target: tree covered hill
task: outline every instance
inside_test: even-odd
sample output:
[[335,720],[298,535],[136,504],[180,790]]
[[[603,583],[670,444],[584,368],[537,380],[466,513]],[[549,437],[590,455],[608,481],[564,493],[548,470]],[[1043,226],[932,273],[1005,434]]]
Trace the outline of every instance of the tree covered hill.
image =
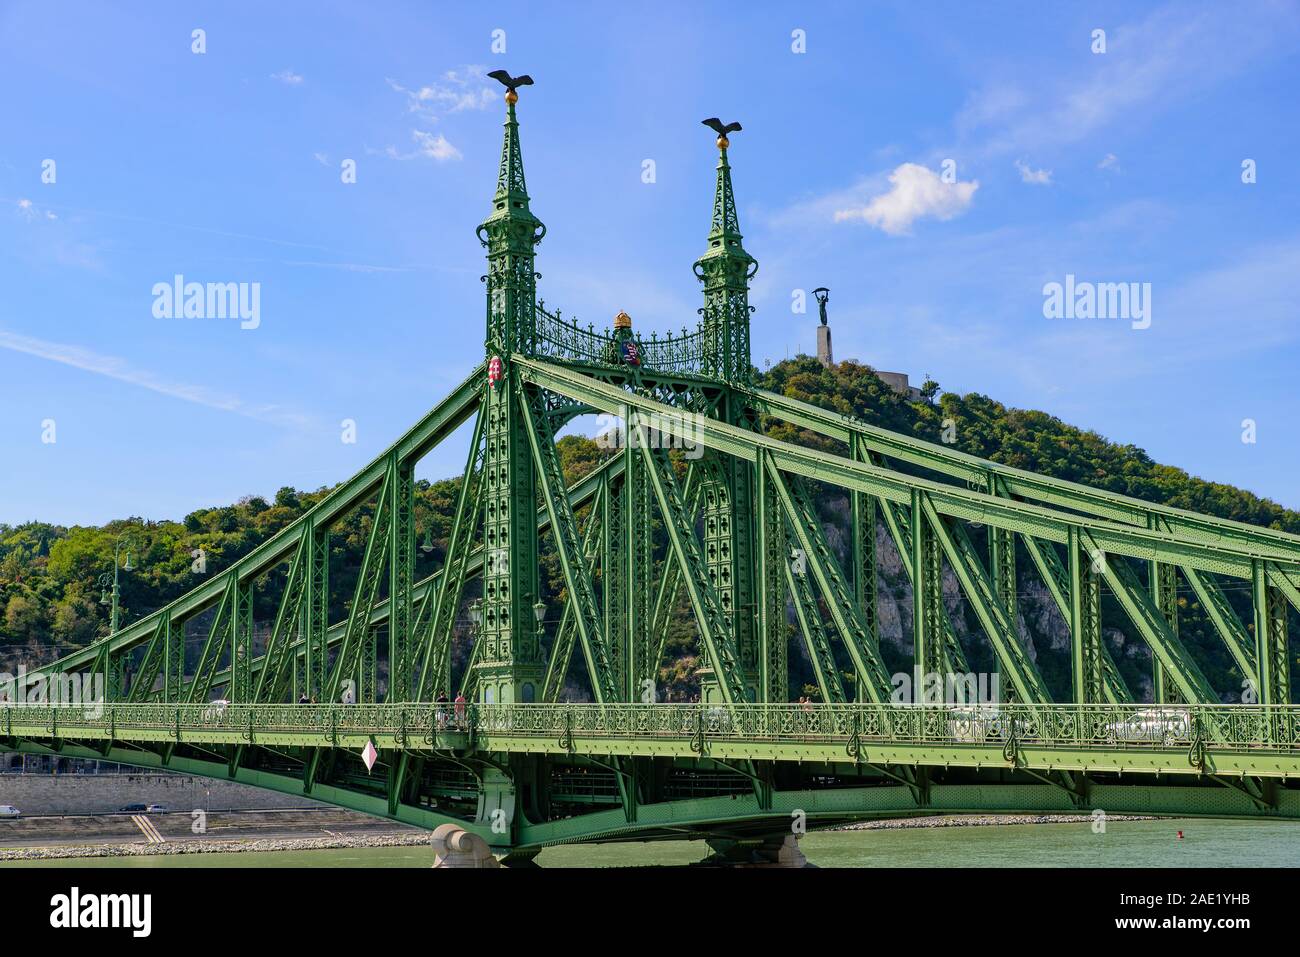
[[[269,501],[255,494],[230,505],[196,510],[177,522],[124,518],[100,527],[65,527],[38,521],[0,528],[0,671],[40,664],[107,633],[109,610],[98,577],[112,568],[114,544],[125,534],[136,540],[132,571],[120,573],[123,622],[130,622],[170,602],[198,583],[194,554],[201,549],[207,575],[224,568],[306,512],[330,490],[302,492],[285,487]],[[1068,425],[1041,411],[1010,409],[981,394],[943,394],[934,401],[909,402],[892,391],[865,366],[848,360],[828,369],[811,357],[801,356],[775,365],[761,378],[765,388],[936,443],[947,426],[955,448],[1002,463],[1145,499],[1300,534],[1300,514],[1237,488],[1192,477],[1183,470],[1154,462],[1144,451]],[[1050,686],[1059,693],[1068,687],[1068,632],[1063,651],[1061,623],[1031,567],[1022,563],[1021,632]],[[882,643],[888,664],[902,666],[910,652],[910,591],[891,543],[881,534]],[[441,565],[460,478],[417,483],[417,521],[423,548],[417,550],[417,576],[423,577]],[[370,510],[360,509],[332,532],[331,586],[335,596],[334,620],[345,614],[369,528]],[[1194,601],[1184,597],[1183,637],[1206,667],[1207,678],[1228,697],[1240,681],[1229,655],[1207,626]],[[1114,607],[1105,608],[1106,634],[1123,672],[1136,692],[1149,688],[1150,657]],[[691,688],[694,645],[688,615],[681,614],[668,650],[680,659],[663,670],[664,681],[675,687]],[[589,472],[608,453],[590,439],[570,435],[560,441],[561,461],[569,481]],[[950,616],[970,651],[971,667],[994,667],[987,651],[981,650],[977,626],[953,588],[945,588]],[[834,544],[843,540],[834,527],[845,518],[843,493],[825,489],[818,502]],[[773,436],[831,450],[836,443],[781,422],[768,427]],[[273,616],[277,578],[269,574],[257,589],[254,616],[261,622]],[[554,555],[543,555],[543,572],[556,596],[563,592]],[[806,684],[812,671],[792,650],[793,691]],[[1245,596],[1227,589],[1245,622],[1251,621]]]

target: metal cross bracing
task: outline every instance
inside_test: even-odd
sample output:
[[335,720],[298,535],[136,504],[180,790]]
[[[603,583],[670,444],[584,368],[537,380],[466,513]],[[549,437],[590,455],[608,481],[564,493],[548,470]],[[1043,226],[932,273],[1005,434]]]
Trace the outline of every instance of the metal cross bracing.
[[[535,255],[546,228],[530,210],[513,88],[509,93],[496,192],[478,235],[485,250],[485,356],[463,383],[387,450],[294,523],[169,605],[0,690],[0,747],[224,776],[429,826],[455,820],[517,854],[565,840],[758,834],[782,829],[794,807],[818,822],[939,811],[1079,810],[1300,818],[1300,710],[1290,705],[1289,615],[1300,607],[1300,537],[1145,502],[1005,466],[757,388],[750,352],[748,287],[758,265],[742,244],[726,136],[720,135],[707,251],[693,265],[704,296],[696,329],[642,337],[624,313],[606,330],[584,327],[538,300]],[[900,702],[879,632],[880,547],[896,551],[909,592],[913,674],[969,677],[971,660],[992,661],[1006,695],[999,705],[978,701],[958,682],[952,700]],[[440,568],[416,581],[415,466],[430,450],[472,421],[471,437]],[[1069,687],[1050,688],[1022,631],[1017,588],[1034,576],[1046,587],[1070,641]],[[1242,676],[1240,688],[1213,688],[1180,633],[1180,591],[1193,595]],[[568,481],[555,437],[580,415],[610,415],[620,442],[590,474]],[[368,517],[368,541],[350,593],[340,595],[330,533],[358,509]],[[1116,623],[1151,650],[1151,703],[1121,676],[1105,636]],[[699,701],[664,703],[666,649],[686,635],[695,645]],[[106,701],[91,709],[53,702],[50,687],[86,675],[103,676]],[[829,440],[816,449],[771,438],[766,426],[780,420]],[[279,601],[270,620],[254,622],[254,589],[274,584]],[[814,682],[816,703],[797,702],[796,666]],[[367,742],[378,749],[373,769],[359,757]],[[539,570],[553,559],[558,590]],[[187,652],[186,629],[202,633]]]

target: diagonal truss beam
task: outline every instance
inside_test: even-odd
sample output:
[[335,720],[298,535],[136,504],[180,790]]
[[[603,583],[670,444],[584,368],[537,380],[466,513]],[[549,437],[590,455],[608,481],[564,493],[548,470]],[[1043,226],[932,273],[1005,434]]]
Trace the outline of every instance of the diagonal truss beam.
[[366,548],[355,588],[346,630],[326,686],[324,697],[327,701],[338,700],[344,681],[358,674],[362,661],[363,645],[370,627],[369,621],[385,565],[386,551],[385,546],[391,520],[390,486],[397,478],[390,468],[379,491]]
[[[415,700],[430,700],[436,689],[450,686],[450,656],[451,636],[470,564],[471,548],[482,512],[482,446],[486,425],[486,400],[481,400],[472,435],[440,579],[426,591],[417,619],[415,632],[417,644],[411,653],[422,654]],[[421,626],[427,619],[427,627]]]
[[[1078,643],[1086,638],[1079,629],[1087,630],[1088,623],[1085,618],[1093,613],[1094,599],[1085,582],[1082,566],[1072,572],[1062,563],[1054,545],[1040,541],[1031,536],[1021,536],[1027,551],[1071,632],[1074,652],[1075,700],[1080,703],[1093,703],[1094,699],[1087,696],[1079,697],[1081,683],[1089,680],[1083,657],[1087,652]],[[1132,695],[1119,673],[1113,658],[1103,642],[1098,642],[1102,673],[1102,696],[1108,703],[1125,703],[1133,701]],[[1099,629],[1100,625],[1100,591],[1095,595],[1095,608]],[[1077,593],[1080,604],[1076,610],[1073,598]]]
[[853,662],[859,684],[868,699],[876,703],[889,701],[892,689],[889,674],[880,657],[878,648],[870,640],[869,632],[838,563],[830,549],[819,521],[801,486],[796,484],[794,493],[771,457],[763,456],[766,469],[787,519],[788,525],[803,550],[805,559],[825,599],[834,622]]
[[563,477],[550,428],[543,411],[534,408],[534,401],[540,400],[540,392],[520,388],[517,393],[522,415],[530,427],[525,429],[537,472],[537,478],[551,521],[552,536],[559,557],[568,595],[568,604],[573,607],[578,636],[588,660],[592,687],[598,703],[618,701],[618,691],[610,663],[609,649],[602,631],[589,564],[585,561],[572,508],[566,495]]
[[782,562],[788,592],[792,596],[796,617],[823,702],[843,704],[847,701],[842,679],[837,667],[817,602],[807,577],[806,567],[796,570],[795,563],[787,559]]
[[218,603],[229,584],[226,574],[235,575],[242,587],[266,571],[292,557],[304,532],[313,524],[325,529],[372,497],[385,480],[393,456],[404,462],[416,461],[458,429],[478,407],[485,366],[480,364],[465,380],[386,451],[328,495],[312,509],[234,563],[230,568],[186,593],[168,605],[75,652],[27,674],[27,682],[53,674],[93,667],[106,643],[112,656],[120,656],[123,652],[152,642],[164,615],[175,621],[184,621]]
[[[573,602],[566,602],[551,650],[540,700],[545,703],[557,703],[569,668],[578,631],[575,608]],[[595,561],[606,519],[605,512],[608,490],[606,484],[598,488],[596,498],[593,502],[583,534],[583,558],[589,565]],[[589,674],[595,674],[592,659],[588,656],[587,663]]]
[[[761,450],[769,453],[778,469],[908,505],[913,487],[927,491],[936,510],[947,517],[986,524],[1064,544],[1070,527],[1086,528],[1097,546],[1111,553],[1192,566],[1215,573],[1249,578],[1256,553],[1234,542],[1211,546],[1203,543],[1183,541],[1171,533],[1060,512],[1045,507],[886,470],[840,456],[795,445],[711,419],[676,422],[666,415],[660,430],[676,437],[705,442],[707,446],[755,463]],[[665,408],[661,404],[553,364],[517,355],[512,360],[524,381],[576,398],[613,415],[625,407],[650,414]],[[1292,554],[1290,564],[1279,569],[1300,576],[1300,564]]]
[[930,526],[993,646],[1002,667],[1008,672],[1019,699],[1027,703],[1048,703],[1051,697],[1035,664],[1029,657],[1020,639],[1010,612],[1003,603],[996,586],[964,528],[959,524],[951,523],[938,513],[927,493],[919,492],[925,519]]
[[1104,553],[1089,533],[1082,531],[1079,536],[1081,548],[1090,556],[1128,616],[1141,633],[1183,696],[1183,700],[1190,703],[1218,703],[1217,695],[1148,592],[1142,588],[1130,564],[1121,557],[1117,559]]
[[747,698],[739,670],[739,659],[729,619],[723,612],[721,601],[709,581],[707,569],[692,522],[683,503],[680,489],[670,461],[655,455],[636,412],[629,410],[626,420],[630,434],[636,435],[666,528],[673,552],[681,569],[683,579],[709,659],[720,675],[718,684],[726,704],[743,703]]
[[819,434],[846,443],[854,439],[872,452],[944,474],[960,481],[983,485],[995,475],[1006,495],[1145,528],[1160,524],[1175,541],[1260,555],[1286,565],[1279,571],[1294,585],[1300,586],[1300,570],[1294,566],[1300,553],[1300,536],[1154,503],[1007,466],[942,445],[888,430],[763,389],[746,392],[755,407],[767,414]]

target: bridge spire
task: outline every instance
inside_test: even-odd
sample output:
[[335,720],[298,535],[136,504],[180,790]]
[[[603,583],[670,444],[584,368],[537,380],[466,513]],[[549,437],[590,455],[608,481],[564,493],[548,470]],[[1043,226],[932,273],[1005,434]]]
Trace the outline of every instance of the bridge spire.
[[707,252],[694,263],[694,272],[704,285],[703,329],[708,371],[728,381],[747,383],[751,377],[748,290],[748,281],[757,270],[757,262],[743,248],[727,152],[730,143],[727,134],[742,129],[739,123],[722,124],[716,117],[702,122],[718,133],[716,143],[719,150],[715,194]]
[[[728,158],[729,134],[741,130],[739,122],[724,124],[715,117],[702,122],[717,133],[718,158],[714,201],[707,250],[694,264],[694,272],[703,284],[704,302],[701,325],[704,373],[738,385],[747,385],[751,382],[749,282],[758,264],[743,248]],[[758,584],[753,565],[744,557],[759,554],[756,517],[755,484],[748,468],[732,457],[714,460],[702,483],[707,568],[727,613],[740,657],[741,678],[748,700],[762,700],[769,689],[759,687]],[[703,700],[710,703],[721,700],[718,665],[704,654],[698,671]],[[727,401],[720,405],[718,415],[734,425],[749,429],[743,402]]]
[[482,496],[483,541],[487,550],[476,658],[469,684],[476,687],[476,698],[486,704],[536,700],[544,676],[539,642],[540,620],[533,607],[540,600],[535,498],[538,480],[531,453],[526,414],[520,403],[519,384],[511,368],[513,355],[533,353],[536,328],[535,248],[545,234],[545,226],[531,212],[525,182],[516,111],[517,87],[534,84],[530,76],[511,77],[505,70],[487,74],[506,86],[506,118],[502,151],[493,209],[476,234],[487,249],[487,333],[485,342],[489,372],[484,383],[483,474],[490,477]]
[[535,247],[545,235],[545,226],[531,211],[526,187],[516,108],[518,100],[517,86],[534,84],[530,76],[511,77],[504,69],[487,74],[507,87],[505,98],[507,110],[497,184],[489,217],[478,227],[477,235],[487,249],[489,298],[488,335],[489,351],[508,352],[530,349],[535,320],[535,285],[532,266]]

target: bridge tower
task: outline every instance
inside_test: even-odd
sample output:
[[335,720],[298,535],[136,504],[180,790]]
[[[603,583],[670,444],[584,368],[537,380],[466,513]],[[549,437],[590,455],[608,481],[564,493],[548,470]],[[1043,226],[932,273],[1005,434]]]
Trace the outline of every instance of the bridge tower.
[[[752,384],[748,283],[757,270],[758,262],[745,251],[739,226],[728,155],[729,139],[720,124],[705,123],[719,130],[715,193],[707,250],[694,264],[693,271],[703,285],[702,332],[704,373],[726,383],[710,415],[734,425],[756,428],[749,404],[733,387],[746,388]],[[734,457],[706,450],[702,488],[704,551],[709,575],[730,621],[735,637],[742,679],[748,700],[766,700],[762,686],[759,637],[757,525],[755,512],[756,470]],[[700,670],[701,698],[707,702],[723,700],[712,664],[706,660]],[[739,130],[739,123],[726,128]]]
[[485,561],[478,641],[482,643],[475,661],[473,679],[479,701],[486,703],[529,702],[538,698],[544,673],[535,605],[539,598],[536,510],[537,481],[526,431],[529,426],[517,398],[519,386],[509,365],[512,353],[531,351],[536,322],[535,248],[545,234],[545,225],[531,212],[525,182],[516,111],[517,93],[510,87],[505,96],[507,111],[497,187],[491,213],[476,232],[487,251],[486,300],[488,378],[486,382],[483,474],[482,484]]

